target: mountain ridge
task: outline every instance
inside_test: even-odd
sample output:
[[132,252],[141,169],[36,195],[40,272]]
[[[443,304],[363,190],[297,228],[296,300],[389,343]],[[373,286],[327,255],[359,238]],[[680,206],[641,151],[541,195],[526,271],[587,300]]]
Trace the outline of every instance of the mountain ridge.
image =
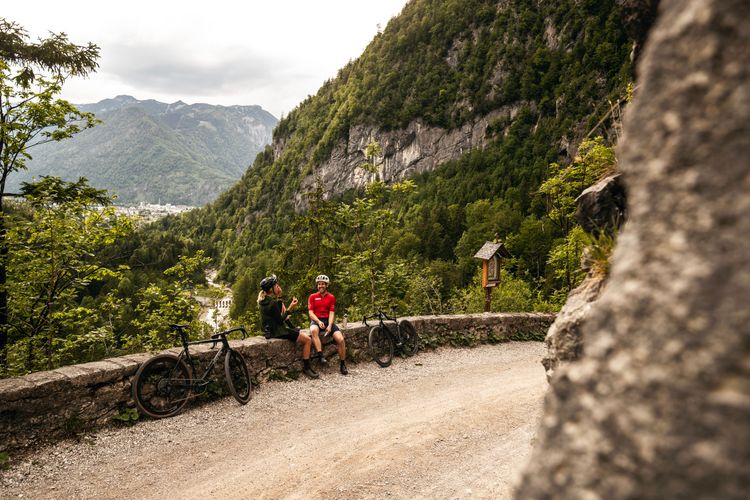
[[28,162],[28,170],[14,174],[10,179],[9,189],[18,189],[21,183],[43,175],[55,175],[71,181],[85,176],[94,187],[106,189],[117,196],[117,204],[155,203],[160,202],[198,206],[210,202],[240,178],[257,154],[271,139],[271,132],[278,120],[258,105],[241,105],[223,106],[200,103],[190,105],[180,101],[165,103],[151,99],[140,100],[128,95],[120,95],[94,103],[77,105],[80,110],[93,113],[103,122],[92,129],[83,131],[69,140],[39,146],[31,150],[33,159]]

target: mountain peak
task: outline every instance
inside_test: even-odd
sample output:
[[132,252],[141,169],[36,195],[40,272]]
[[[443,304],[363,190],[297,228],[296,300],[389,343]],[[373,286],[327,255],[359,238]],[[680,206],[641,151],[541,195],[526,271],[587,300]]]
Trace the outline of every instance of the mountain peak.
[[[126,103],[136,102],[138,100],[132,96],[128,95],[119,95],[114,98],[110,100]],[[105,101],[107,100],[106,98]]]

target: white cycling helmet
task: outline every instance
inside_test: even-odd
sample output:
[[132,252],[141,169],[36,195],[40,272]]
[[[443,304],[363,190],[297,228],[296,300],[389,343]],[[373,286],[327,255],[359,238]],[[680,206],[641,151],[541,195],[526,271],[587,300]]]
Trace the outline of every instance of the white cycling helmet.
[[331,283],[330,282],[330,280],[328,276],[323,274],[319,275],[318,275],[315,280],[316,284],[320,282],[324,282],[327,284]]

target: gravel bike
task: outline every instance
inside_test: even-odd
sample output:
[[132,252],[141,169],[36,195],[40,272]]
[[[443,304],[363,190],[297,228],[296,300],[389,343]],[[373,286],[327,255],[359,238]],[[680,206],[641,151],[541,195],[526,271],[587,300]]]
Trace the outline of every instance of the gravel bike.
[[[178,356],[173,354],[160,354],[143,363],[136,373],[132,383],[132,395],[137,408],[140,412],[153,418],[163,418],[173,416],[180,412],[192,396],[204,393],[207,389],[211,380],[209,376],[219,359],[224,355],[224,371],[229,390],[238,402],[244,405],[250,400],[252,386],[248,369],[244,359],[240,353],[229,346],[227,334],[240,331],[244,340],[247,334],[243,326],[213,334],[209,339],[189,341],[186,329],[187,325],[170,324],[183,346],[183,350]],[[190,355],[189,346],[212,343],[214,349],[217,343],[221,343],[221,347],[199,378],[193,378],[194,359]]]
[[378,319],[379,324],[371,328],[368,335],[368,349],[373,360],[382,367],[386,367],[391,364],[394,352],[398,351],[407,356],[413,356],[419,350],[419,337],[412,324],[407,320],[398,320],[395,313],[395,307],[392,307],[392,318],[379,310],[375,315],[363,317],[363,323],[368,327],[367,319]]

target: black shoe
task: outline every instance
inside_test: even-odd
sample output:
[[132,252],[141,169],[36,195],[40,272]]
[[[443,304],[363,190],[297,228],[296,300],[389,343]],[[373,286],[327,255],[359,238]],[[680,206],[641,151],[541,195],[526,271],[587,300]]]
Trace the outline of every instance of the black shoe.
[[322,351],[316,354],[316,356],[318,359],[320,364],[323,365],[327,365],[328,363],[328,361],[324,355]]
[[344,361],[341,361],[340,364],[340,373],[343,375],[348,375],[348,370]]
[[310,378],[315,379],[319,378],[319,374],[310,366],[307,366],[303,367],[303,373]]

